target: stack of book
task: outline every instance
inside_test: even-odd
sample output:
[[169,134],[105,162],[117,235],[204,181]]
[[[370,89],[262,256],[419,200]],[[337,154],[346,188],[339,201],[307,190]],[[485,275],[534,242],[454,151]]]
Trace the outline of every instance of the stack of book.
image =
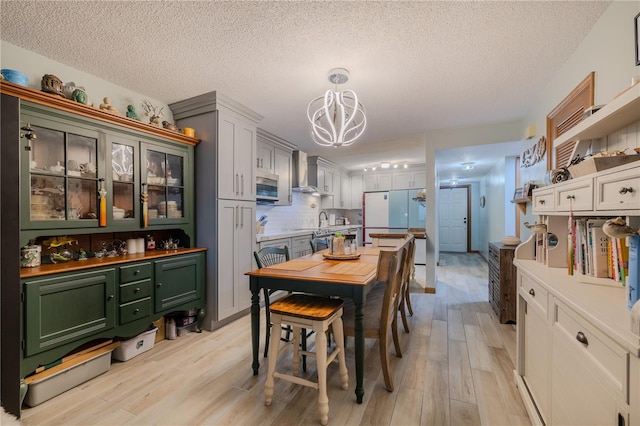
[[612,238],[603,233],[602,226],[606,219],[598,218],[577,218],[572,221],[571,228],[572,237],[569,264],[569,274],[579,274],[599,278],[608,278],[625,285],[628,280],[629,256],[629,248],[625,243],[624,239]]

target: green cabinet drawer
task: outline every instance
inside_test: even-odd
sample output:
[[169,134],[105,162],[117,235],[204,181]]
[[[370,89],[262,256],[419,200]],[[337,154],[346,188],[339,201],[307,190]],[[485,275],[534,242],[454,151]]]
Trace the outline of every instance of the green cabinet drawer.
[[132,283],[124,284],[120,285],[119,295],[120,297],[120,304],[122,304],[137,300],[142,298],[151,296],[152,288],[152,284],[150,279],[145,279],[147,280],[137,281]]
[[143,318],[150,316],[152,312],[152,305],[151,298],[147,296],[147,298],[133,302],[121,305],[120,308],[120,324],[124,324]]
[[152,274],[152,264],[149,262],[144,262],[120,267],[120,283],[128,283],[145,279],[151,278]]

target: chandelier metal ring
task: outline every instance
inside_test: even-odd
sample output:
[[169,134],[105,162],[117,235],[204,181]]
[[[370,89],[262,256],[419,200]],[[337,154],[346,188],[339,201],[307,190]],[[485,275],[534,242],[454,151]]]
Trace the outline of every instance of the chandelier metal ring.
[[357,138],[362,135],[366,127],[366,113],[355,92],[351,90],[337,91],[337,85],[346,83],[348,79],[348,70],[341,68],[330,70],[328,77],[330,82],[335,83],[335,90],[327,90],[324,95],[313,99],[307,107],[307,117],[311,124],[311,136],[315,143],[324,146],[348,146],[354,143]]

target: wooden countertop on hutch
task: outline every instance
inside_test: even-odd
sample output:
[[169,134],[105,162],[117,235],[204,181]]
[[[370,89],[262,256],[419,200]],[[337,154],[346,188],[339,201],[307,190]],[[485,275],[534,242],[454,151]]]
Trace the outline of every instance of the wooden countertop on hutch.
[[141,261],[192,253],[206,251],[208,248],[181,248],[173,250],[163,250],[147,251],[143,253],[131,254],[121,256],[97,258],[91,258],[85,261],[70,261],[65,263],[51,264],[44,264],[38,267],[30,268],[21,268],[20,278],[24,279],[64,272],[79,271],[91,268],[108,266],[137,261]]
[[113,114],[94,107],[76,102],[57,95],[50,94],[2,80],[0,80],[0,93],[6,94],[12,96],[17,97],[23,100],[50,107],[106,122],[116,125],[144,132],[189,145],[196,146],[200,141],[200,139],[189,137],[181,133],[129,118],[124,115]]

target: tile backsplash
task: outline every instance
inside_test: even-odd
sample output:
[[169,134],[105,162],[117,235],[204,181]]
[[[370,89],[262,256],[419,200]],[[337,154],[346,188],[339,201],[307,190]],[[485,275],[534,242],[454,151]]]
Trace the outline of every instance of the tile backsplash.
[[[315,228],[319,226],[319,215],[322,210],[320,206],[321,197],[299,192],[293,192],[292,206],[279,206],[257,205],[256,214],[256,220],[263,215],[267,216],[268,222],[265,227],[265,231],[270,233],[274,232],[291,230],[303,228]],[[336,214],[336,217],[348,217],[352,224],[360,224],[362,219],[361,210],[344,210],[326,209],[328,215],[332,213]]]

